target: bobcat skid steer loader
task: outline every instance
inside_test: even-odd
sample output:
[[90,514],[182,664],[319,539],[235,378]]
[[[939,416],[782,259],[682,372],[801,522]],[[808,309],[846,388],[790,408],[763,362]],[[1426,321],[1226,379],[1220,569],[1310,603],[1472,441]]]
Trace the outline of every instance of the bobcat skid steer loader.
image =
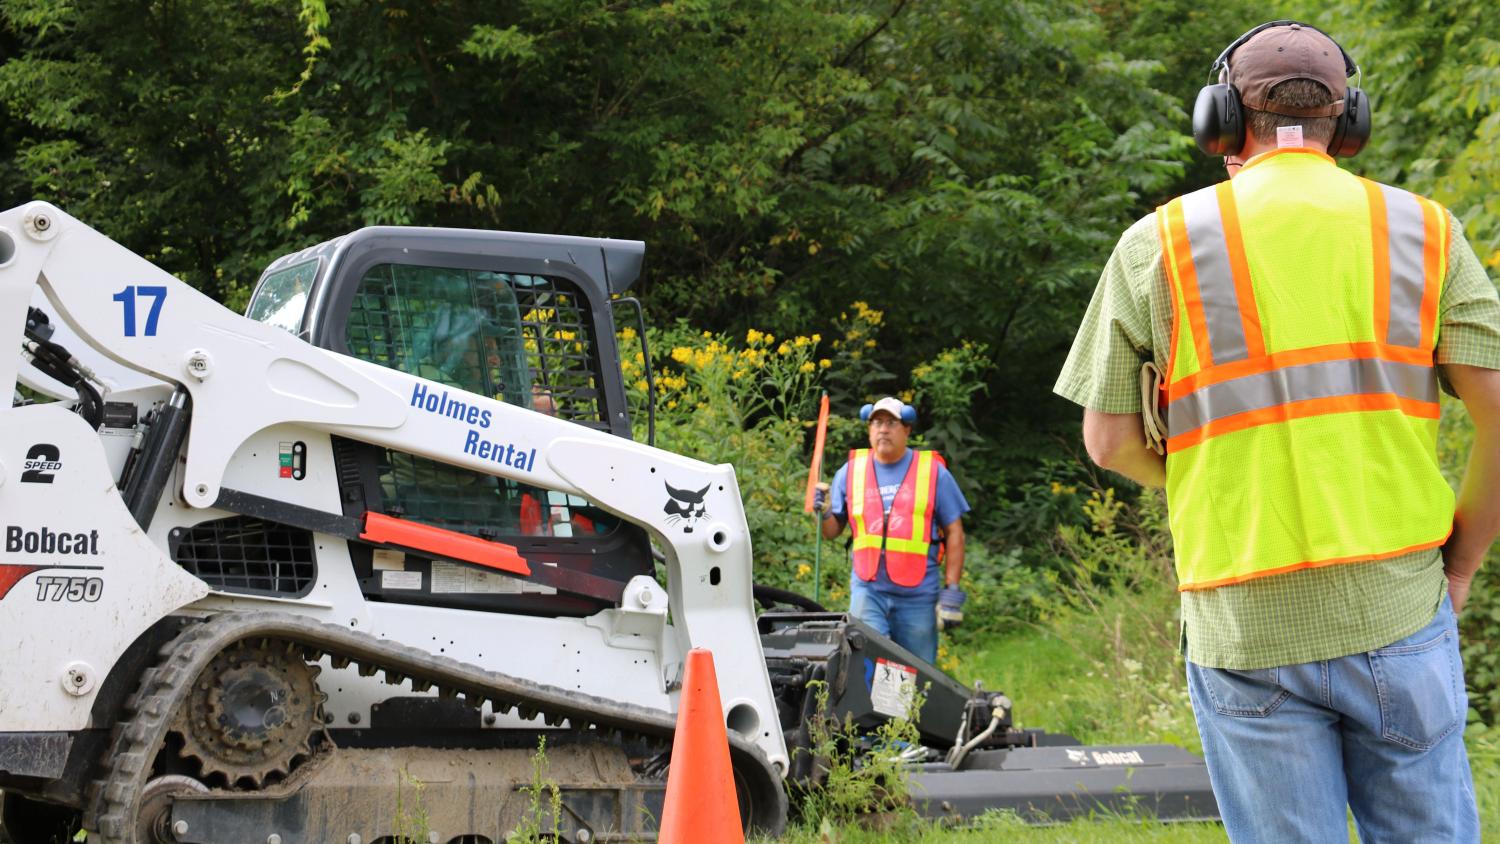
[[[564,842],[654,841],[686,651],[707,647],[716,661],[741,811],[746,825],[773,834],[787,821],[786,778],[817,780],[805,749],[817,679],[830,688],[825,712],[870,726],[902,713],[902,690],[930,685],[919,719],[925,745],[952,749],[947,762],[918,765],[929,814],[968,815],[996,805],[1077,811],[1141,791],[1163,815],[1212,816],[1202,763],[1176,749],[1067,750],[1041,746],[1069,740],[1012,727],[1004,696],[965,688],[853,620],[821,612],[754,614],[751,546],[734,472],[632,441],[616,341],[616,309],[642,266],[640,242],[446,229],[368,228],[277,260],[262,275],[245,316],[235,314],[54,207],[40,201],[0,213],[0,331],[22,354],[0,356],[0,383],[13,385],[14,403],[0,412],[0,633],[0,769],[4,833],[19,844],[71,840],[76,831],[109,844],[229,844],[430,841],[446,844],[496,844],[535,818],[533,761],[541,744],[561,801],[541,808]],[[654,577],[653,542],[664,558],[666,588]]]

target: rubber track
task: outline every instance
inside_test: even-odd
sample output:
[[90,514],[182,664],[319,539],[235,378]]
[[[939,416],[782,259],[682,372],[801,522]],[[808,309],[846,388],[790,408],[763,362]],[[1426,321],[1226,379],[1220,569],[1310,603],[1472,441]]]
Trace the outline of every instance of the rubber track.
[[[341,627],[286,613],[231,611],[190,626],[160,650],[158,663],[145,671],[137,691],[125,702],[125,718],[114,727],[101,779],[94,781],[84,827],[96,831],[99,844],[133,844],[136,805],[178,707],[183,704],[190,686],[218,652],[247,639],[270,639],[301,650],[303,658],[312,661],[328,655],[337,667],[345,661],[355,664],[363,676],[384,672],[388,683],[410,678],[418,691],[435,686],[442,696],[461,695],[476,706],[487,700],[500,713],[515,707],[524,718],[540,714],[552,725],[567,718],[575,728],[634,734],[670,741],[675,725],[671,714],[527,681]],[[778,835],[784,827],[788,808],[781,780],[758,748],[731,732],[729,740],[735,771],[745,778],[759,808],[752,825],[766,834]]]

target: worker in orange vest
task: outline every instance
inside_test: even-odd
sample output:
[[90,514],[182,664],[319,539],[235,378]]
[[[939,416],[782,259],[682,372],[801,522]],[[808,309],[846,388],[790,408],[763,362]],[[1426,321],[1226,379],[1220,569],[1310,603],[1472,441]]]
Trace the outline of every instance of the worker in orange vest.
[[935,452],[909,449],[908,442],[917,411],[894,397],[886,397],[861,409],[861,419],[867,422],[870,448],[851,451],[849,461],[836,472],[830,490],[817,489],[813,506],[822,514],[821,535],[830,540],[840,535],[847,523],[853,530],[850,614],[929,663],[936,660],[939,627],[954,628],[961,622],[965,595],[960,586],[964,560],[963,516],[971,508],[941,458]]

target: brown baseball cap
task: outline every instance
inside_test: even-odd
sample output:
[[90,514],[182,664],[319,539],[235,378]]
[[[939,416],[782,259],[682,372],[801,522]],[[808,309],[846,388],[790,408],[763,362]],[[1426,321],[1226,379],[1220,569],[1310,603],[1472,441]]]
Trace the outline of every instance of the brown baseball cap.
[[[1239,93],[1242,103],[1248,108],[1295,117],[1334,117],[1343,112],[1348,75],[1343,52],[1331,38],[1314,28],[1295,23],[1267,27],[1235,49],[1228,61],[1228,81]],[[1269,93],[1276,84],[1293,79],[1310,79],[1323,84],[1333,96],[1330,103],[1312,108],[1268,107]]]

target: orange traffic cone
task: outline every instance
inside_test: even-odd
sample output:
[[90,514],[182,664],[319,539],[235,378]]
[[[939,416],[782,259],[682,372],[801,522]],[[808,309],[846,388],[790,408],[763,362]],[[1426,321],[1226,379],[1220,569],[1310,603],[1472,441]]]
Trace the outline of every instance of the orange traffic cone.
[[743,844],[744,836],[730,761],[729,748],[712,654],[709,650],[698,648],[688,652],[673,745],[663,815],[658,838],[659,844]]

